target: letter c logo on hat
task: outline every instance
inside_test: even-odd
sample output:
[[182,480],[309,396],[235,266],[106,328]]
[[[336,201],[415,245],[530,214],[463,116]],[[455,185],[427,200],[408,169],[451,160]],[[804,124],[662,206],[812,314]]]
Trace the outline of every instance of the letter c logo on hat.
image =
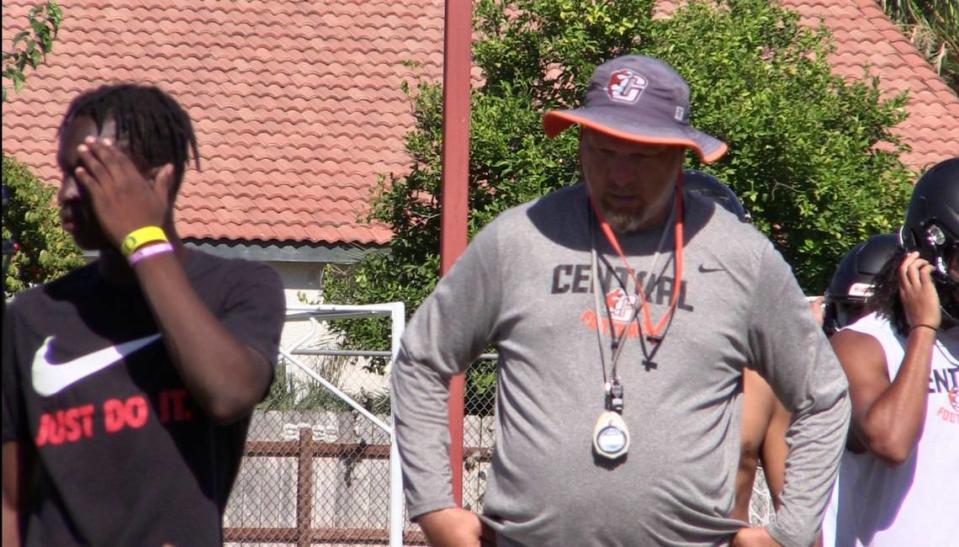
[[607,93],[610,99],[614,101],[635,104],[639,99],[648,84],[647,79],[635,72],[629,69],[621,69],[611,73],[607,86]]

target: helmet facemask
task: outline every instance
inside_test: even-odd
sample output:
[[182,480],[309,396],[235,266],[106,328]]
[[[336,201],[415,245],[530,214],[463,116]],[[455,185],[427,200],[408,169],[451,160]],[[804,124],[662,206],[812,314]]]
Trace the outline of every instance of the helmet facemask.
[[943,259],[943,266],[944,272],[940,273],[938,269],[933,273],[944,317],[953,324],[959,323],[959,242],[954,242]]
[[918,237],[920,256],[928,260],[933,267],[932,277],[939,297],[943,319],[953,324],[959,323],[959,239],[934,221],[924,227]]
[[939,297],[944,321],[953,324],[959,323],[959,278],[956,271],[956,245],[959,240],[959,157],[954,157],[940,162],[927,170],[915,184],[901,233],[903,246],[909,251],[916,251],[933,266],[933,278]]

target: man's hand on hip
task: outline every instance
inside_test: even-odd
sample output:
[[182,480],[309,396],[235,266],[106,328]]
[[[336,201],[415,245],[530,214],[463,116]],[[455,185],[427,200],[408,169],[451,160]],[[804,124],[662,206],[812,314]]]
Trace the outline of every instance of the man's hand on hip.
[[434,547],[479,547],[482,528],[479,518],[472,512],[459,508],[448,508],[427,513],[420,516],[417,521],[427,538],[429,544]]
[[733,538],[731,543],[731,547],[780,547],[780,544],[773,539],[765,528],[741,528]]

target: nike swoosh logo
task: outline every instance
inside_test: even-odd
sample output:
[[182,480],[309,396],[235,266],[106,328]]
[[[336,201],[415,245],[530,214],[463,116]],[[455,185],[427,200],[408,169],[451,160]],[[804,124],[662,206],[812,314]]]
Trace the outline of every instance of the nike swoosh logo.
[[699,273],[709,273],[713,272],[726,271],[726,268],[722,267],[707,267],[701,263],[699,266]]
[[105,348],[60,364],[52,364],[47,357],[53,337],[47,337],[34,355],[32,370],[32,381],[34,389],[40,396],[49,396],[57,393],[77,382],[114,364],[160,338],[160,333],[133,340]]

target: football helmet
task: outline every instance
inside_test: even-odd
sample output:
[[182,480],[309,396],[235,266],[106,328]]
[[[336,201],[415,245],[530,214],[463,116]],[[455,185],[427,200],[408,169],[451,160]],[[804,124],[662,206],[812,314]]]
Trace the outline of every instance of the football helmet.
[[731,188],[712,175],[701,171],[693,170],[683,170],[683,191],[688,194],[697,194],[711,199],[735,215],[743,222],[750,222],[751,218],[736,195]]
[[827,334],[831,334],[859,319],[865,310],[866,299],[873,293],[876,275],[895,253],[899,245],[898,234],[884,234],[874,236],[852,248],[839,263],[824,296],[824,318],[823,327]]
[[933,277],[939,297],[944,318],[954,323],[959,322],[959,156],[939,163],[925,172],[915,184],[900,235],[903,247],[908,251],[918,251],[934,268]]

